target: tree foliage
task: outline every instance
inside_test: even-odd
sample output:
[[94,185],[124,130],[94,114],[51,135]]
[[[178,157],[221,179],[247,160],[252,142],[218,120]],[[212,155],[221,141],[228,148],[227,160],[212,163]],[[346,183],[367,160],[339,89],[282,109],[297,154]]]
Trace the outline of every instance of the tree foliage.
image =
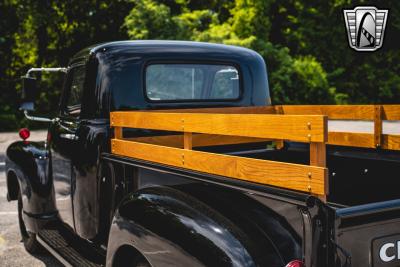
[[[0,0],[0,88],[2,95],[0,102],[0,113],[2,117],[14,116],[19,87],[18,78],[31,66],[65,66],[72,55],[81,49],[92,44],[108,41],[124,39],[169,39],[202,41],[244,46],[255,50],[263,56],[267,64],[273,103],[299,104],[304,103],[397,103],[400,96],[400,51],[399,47],[400,25],[400,2],[395,0],[387,1],[370,1],[330,0],[326,1],[296,0],[279,1],[275,0],[123,0],[107,1],[103,0],[67,1]],[[358,5],[373,5],[379,8],[390,8],[389,15],[383,48],[373,53],[358,53],[349,48],[343,18],[342,8],[352,8]],[[58,103],[59,92],[62,85],[61,79],[52,75],[43,80],[40,104],[43,112],[54,111]]]
[[[400,95],[399,70],[400,50],[398,44],[400,33],[400,2],[392,1],[368,3],[383,8],[390,8],[386,37],[384,47],[375,53],[362,53],[356,52],[348,47],[342,9],[367,4],[363,1],[335,0],[326,1],[294,0],[283,1],[271,0],[246,0],[224,1],[205,0],[199,1],[146,0],[137,1],[124,22],[131,39],[180,39],[221,43],[244,46],[256,50],[265,58],[268,68],[273,100],[276,103],[397,103]],[[137,34],[144,31],[148,34]]]

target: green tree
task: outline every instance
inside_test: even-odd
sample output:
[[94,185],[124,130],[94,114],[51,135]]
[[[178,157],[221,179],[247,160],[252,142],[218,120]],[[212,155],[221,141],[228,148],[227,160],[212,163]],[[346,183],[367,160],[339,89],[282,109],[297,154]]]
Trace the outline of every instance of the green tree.
[[[19,77],[32,67],[42,66],[47,67],[66,66],[71,57],[80,50],[90,45],[103,42],[127,39],[127,34],[121,26],[130,9],[132,4],[125,0],[110,1],[100,0],[78,1],[74,0],[68,1],[0,0],[0,56],[2,63],[0,67],[0,87],[1,93],[0,106],[0,130],[5,130],[19,126],[20,122],[25,123],[22,119],[21,113],[17,111],[20,87]],[[49,114],[57,110],[58,103],[63,81],[62,75],[44,75],[40,83],[41,90],[38,107],[38,112]]]
[[[296,104],[301,103],[397,103],[400,96],[400,51],[399,47],[400,25],[400,2],[393,0],[384,1],[344,0],[313,1],[309,0],[195,0],[107,0],[69,1],[0,0],[0,110],[0,131],[19,126],[22,116],[16,111],[20,87],[19,78],[28,68],[36,66],[66,66],[73,55],[83,48],[96,43],[125,39],[169,39],[202,41],[238,45],[254,49],[264,57],[268,68],[270,86],[274,103]],[[390,9],[383,48],[373,53],[359,53],[349,48],[345,31],[342,8],[352,8],[358,5],[369,5]],[[42,76],[39,112],[47,113],[56,110],[63,79],[52,74]]]
[[[329,84],[337,89],[336,98],[339,102],[346,101],[352,103],[398,103],[400,94],[399,73],[400,51],[399,47],[400,25],[400,1],[355,1],[345,0],[311,1],[287,0],[289,1],[277,1],[272,5],[271,19],[274,29],[271,34],[271,42],[286,45],[293,54],[300,56],[312,55],[320,62],[326,71]],[[389,8],[389,15],[386,28],[384,47],[377,51],[372,53],[361,53],[349,48],[344,23],[342,10],[346,8],[352,8],[359,5],[368,5],[380,8]]]

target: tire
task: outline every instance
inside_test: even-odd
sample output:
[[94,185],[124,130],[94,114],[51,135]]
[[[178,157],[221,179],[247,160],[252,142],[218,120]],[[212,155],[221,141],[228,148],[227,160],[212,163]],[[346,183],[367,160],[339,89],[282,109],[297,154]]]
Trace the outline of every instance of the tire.
[[22,241],[27,252],[31,254],[36,254],[40,252],[42,247],[41,246],[38,242],[36,238],[36,234],[28,232],[27,230],[23,219],[22,213],[23,213],[22,207],[23,207],[21,194],[19,191],[18,198],[18,215],[20,232],[22,239]]
[[135,267],[151,267],[151,266],[143,256],[139,256],[141,257],[137,257],[130,266]]
[[123,247],[119,251],[118,250],[116,255],[114,255],[114,260],[112,264],[112,266],[121,267],[151,267],[151,266],[147,260],[138,252],[132,249],[133,248]]

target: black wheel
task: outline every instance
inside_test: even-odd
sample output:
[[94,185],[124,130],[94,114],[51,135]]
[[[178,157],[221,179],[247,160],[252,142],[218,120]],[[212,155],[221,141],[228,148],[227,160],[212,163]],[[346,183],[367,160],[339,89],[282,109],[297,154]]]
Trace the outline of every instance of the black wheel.
[[133,260],[133,263],[129,266],[138,267],[151,267],[151,266],[143,256],[140,256]]
[[144,256],[141,255],[137,250],[132,247],[126,245],[119,248],[115,255],[114,254],[114,258],[112,266],[125,267],[151,267],[150,263],[146,260]]
[[32,254],[35,254],[41,251],[41,246],[38,242],[36,238],[36,234],[32,233],[31,233],[26,229],[22,214],[22,207],[23,207],[21,194],[19,191],[18,200],[18,215],[20,231],[22,239],[22,241],[26,250],[27,251]]

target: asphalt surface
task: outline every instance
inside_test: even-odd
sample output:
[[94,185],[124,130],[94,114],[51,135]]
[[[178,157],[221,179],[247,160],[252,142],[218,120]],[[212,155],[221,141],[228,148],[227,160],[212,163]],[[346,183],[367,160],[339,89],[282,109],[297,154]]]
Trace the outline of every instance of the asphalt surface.
[[[48,252],[44,251],[41,254],[33,256],[26,252],[22,243],[19,231],[17,209],[17,201],[8,202],[6,198],[6,180],[4,168],[5,151],[8,145],[14,141],[19,139],[18,135],[15,131],[14,133],[0,133],[0,267],[17,266],[42,267],[43,266],[63,266],[52,256]],[[45,131],[35,131],[31,133],[30,140],[44,140],[46,133]]]

